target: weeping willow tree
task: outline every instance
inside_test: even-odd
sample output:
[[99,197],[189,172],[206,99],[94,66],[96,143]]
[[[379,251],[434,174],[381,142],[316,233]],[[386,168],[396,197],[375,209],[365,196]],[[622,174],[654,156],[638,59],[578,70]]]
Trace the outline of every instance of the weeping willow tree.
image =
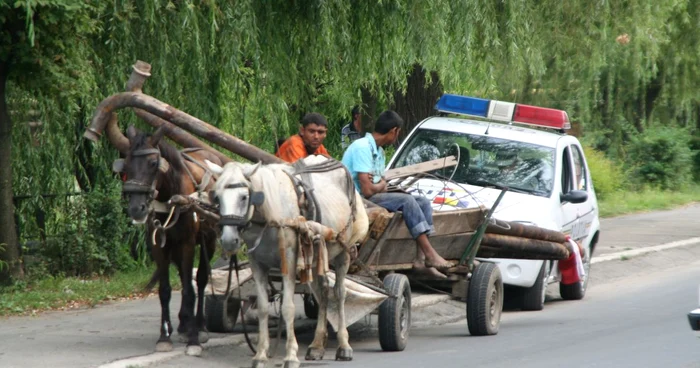
[[[16,248],[11,210],[12,193],[32,195],[34,206],[60,213],[61,204],[44,201],[37,194],[95,190],[101,191],[117,182],[107,169],[116,152],[104,142],[96,146],[79,138],[99,101],[123,89],[131,64],[140,59],[153,64],[152,76],[144,87],[145,92],[262,148],[271,150],[277,137],[293,134],[302,115],[312,110],[325,114],[331,123],[327,147],[339,154],[339,131],[354,104],[371,102],[372,110],[393,107],[406,110],[405,117],[414,123],[429,113],[434,98],[443,91],[567,109],[572,119],[599,148],[612,150],[654,122],[692,126],[699,124],[696,85],[697,74],[699,0],[678,0],[656,3],[641,0],[615,1],[510,1],[470,0],[452,1],[242,0],[220,1],[117,0],[108,2],[22,1],[0,5],[0,22],[4,29],[0,43],[0,71],[7,79],[9,108],[15,121],[26,121],[29,110],[39,110],[44,125],[36,131],[1,116],[0,140],[12,133],[12,163],[22,169],[11,172],[7,160],[0,165],[0,180],[12,180],[12,188],[1,181],[0,242]],[[120,111],[120,125],[134,124],[149,129],[126,111]],[[22,205],[18,212],[22,222],[30,222],[32,208]],[[0,159],[10,157],[9,147],[0,143]]]

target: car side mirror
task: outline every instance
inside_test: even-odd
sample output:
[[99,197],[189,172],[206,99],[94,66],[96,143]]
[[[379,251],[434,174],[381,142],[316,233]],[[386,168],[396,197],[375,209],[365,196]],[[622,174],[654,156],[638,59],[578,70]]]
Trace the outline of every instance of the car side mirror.
[[573,190],[565,194],[560,194],[560,200],[562,203],[569,202],[574,204],[586,202],[588,198],[588,194],[586,191],[580,190]]

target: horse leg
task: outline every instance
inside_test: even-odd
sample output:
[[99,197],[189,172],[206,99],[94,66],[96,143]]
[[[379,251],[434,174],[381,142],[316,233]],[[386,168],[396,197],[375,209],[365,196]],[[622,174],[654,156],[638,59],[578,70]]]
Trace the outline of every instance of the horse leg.
[[324,355],[328,337],[327,322],[327,316],[328,294],[327,296],[328,281],[325,276],[316,275],[316,278],[311,285],[311,286],[319,304],[317,320],[317,324],[315,332],[314,339],[308,348],[305,359],[308,360],[322,360]]
[[344,283],[344,280],[348,270],[350,262],[350,257],[347,252],[343,252],[334,259],[334,263],[336,274],[336,281],[334,286],[334,290],[338,301],[338,309],[339,319],[337,335],[338,344],[339,344],[336,354],[336,360],[347,361],[352,361],[353,351],[349,343],[349,335],[347,330],[344,305],[346,296],[346,291]]
[[201,356],[202,348],[199,341],[199,331],[197,323],[194,317],[194,310],[196,298],[194,288],[192,282],[192,271],[194,263],[194,251],[195,243],[194,239],[190,239],[190,241],[184,242],[181,249],[183,253],[180,275],[182,286],[182,302],[179,316],[181,321],[181,325],[185,327],[187,339],[186,355],[195,356]]
[[259,328],[257,352],[253,359],[252,368],[263,368],[268,359],[269,339],[268,321],[269,309],[269,304],[267,288],[268,278],[268,270],[263,268],[263,266],[251,259],[251,265],[257,293],[257,301]]
[[196,277],[197,279],[197,310],[195,319],[199,336],[200,343],[205,343],[210,339],[205,325],[204,314],[204,295],[206,287],[208,283],[208,278],[210,271],[209,261],[214,252],[213,249],[215,244],[207,236],[202,236],[202,241],[200,245],[200,258]]
[[284,368],[297,368],[301,365],[297,356],[298,350],[298,344],[295,336],[294,325],[295,312],[294,297],[296,277],[296,263],[297,257],[296,242],[296,238],[293,232],[285,229],[278,232],[280,239],[285,246],[284,249],[286,255],[281,262],[286,262],[286,268],[287,272],[283,275],[283,289],[282,312],[284,319],[287,337],[286,350],[286,354],[284,360]]
[[153,246],[152,253],[157,266],[157,270],[159,287],[158,291],[161,308],[161,313],[160,336],[155,349],[158,352],[165,352],[172,351],[173,347],[172,341],[170,337],[173,331],[172,325],[170,319],[170,312],[169,305],[171,297],[171,288],[169,280],[169,263],[168,258],[161,248]]

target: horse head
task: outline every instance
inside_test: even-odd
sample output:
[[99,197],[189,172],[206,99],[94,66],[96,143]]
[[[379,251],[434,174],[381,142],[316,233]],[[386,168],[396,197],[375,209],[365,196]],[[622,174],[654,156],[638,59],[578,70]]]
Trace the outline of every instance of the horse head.
[[170,168],[168,161],[163,158],[158,144],[164,134],[163,127],[159,128],[151,135],[139,131],[132,125],[127,130],[127,147],[118,147],[126,156],[126,160],[118,159],[113,165],[113,170],[125,173],[127,178],[123,185],[122,190],[128,197],[129,203],[128,212],[134,223],[145,223],[148,217],[151,201],[157,197],[158,192],[157,188],[158,184],[157,180],[159,173],[167,173]]
[[249,226],[256,206],[260,206],[264,201],[264,194],[253,189],[251,179],[262,163],[253,164],[228,163],[222,168],[207,161],[210,170],[219,175],[215,188],[209,195],[213,202],[218,203],[220,218],[219,223],[222,229],[221,236],[221,244],[224,249],[234,253],[241,247],[241,232]]

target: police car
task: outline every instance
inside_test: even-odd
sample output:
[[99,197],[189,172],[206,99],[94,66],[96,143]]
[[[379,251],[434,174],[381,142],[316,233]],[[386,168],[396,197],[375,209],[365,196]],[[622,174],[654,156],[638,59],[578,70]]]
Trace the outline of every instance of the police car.
[[[484,205],[488,208],[492,206],[503,188],[509,188],[493,215],[498,219],[523,223],[563,232],[584,247],[582,260],[585,274],[579,283],[558,286],[562,298],[568,300],[583,299],[587,288],[591,256],[599,238],[600,228],[597,200],[582,147],[576,138],[564,133],[571,126],[566,111],[500,101],[444,94],[435,106],[439,115],[423,120],[413,129],[389,161],[388,168],[392,169],[454,155],[458,165],[444,168],[432,173],[434,177],[421,179],[411,185],[413,192],[432,198],[435,211]],[[504,284],[509,285],[507,296],[525,310],[541,310],[544,305],[547,285],[562,281],[556,261],[489,258],[500,267]]]

